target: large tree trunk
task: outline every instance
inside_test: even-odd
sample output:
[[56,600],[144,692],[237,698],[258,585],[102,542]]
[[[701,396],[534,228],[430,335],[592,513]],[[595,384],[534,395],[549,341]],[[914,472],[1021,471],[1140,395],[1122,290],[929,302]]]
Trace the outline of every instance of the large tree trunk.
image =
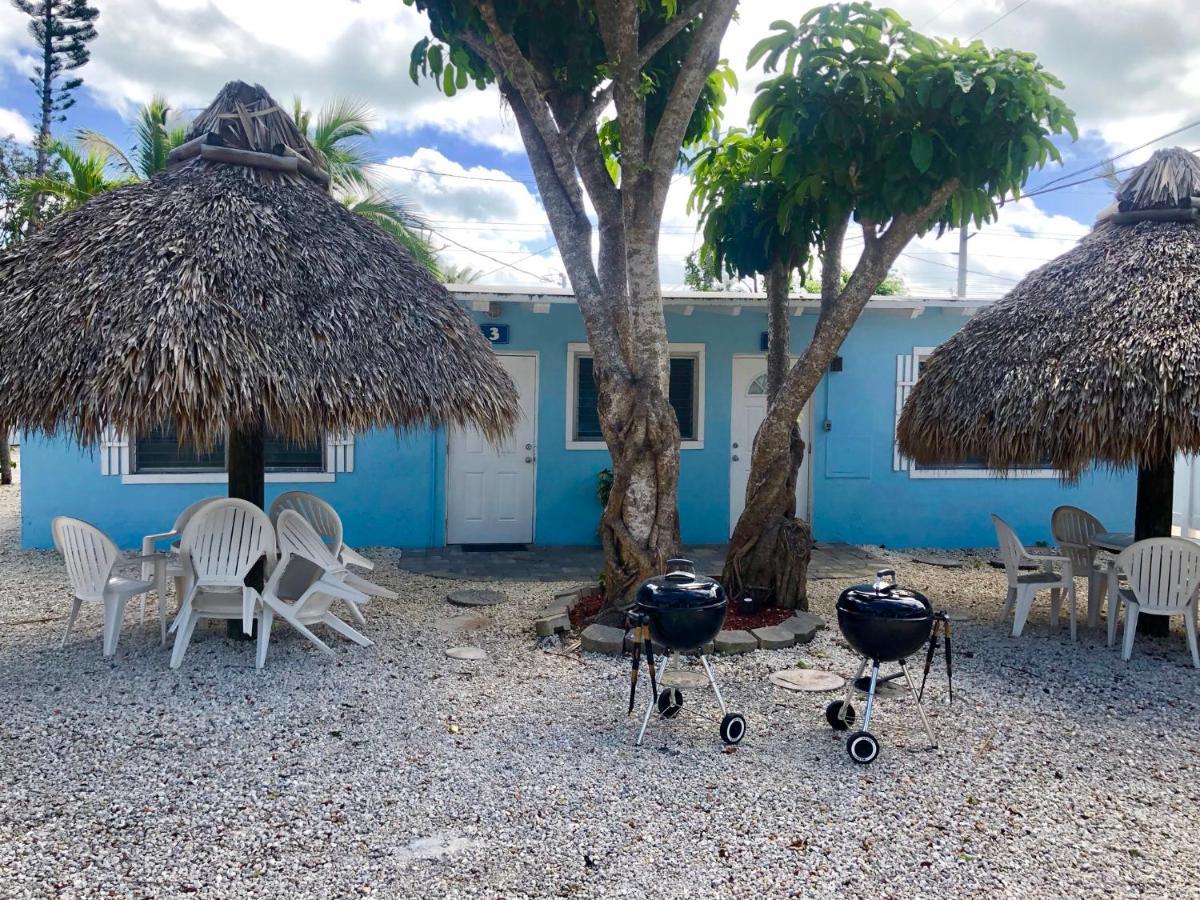
[[[1172,516],[1174,497],[1174,460],[1169,458],[1156,464],[1139,466],[1137,477],[1137,489],[1135,511],[1135,540],[1170,536],[1172,529]],[[1169,635],[1169,616],[1144,615],[1138,618],[1138,633],[1160,636]]]
[[[760,430],[754,439],[752,473],[747,485],[745,506],[731,540],[721,580],[732,598],[751,595],[782,607],[807,609],[806,581],[811,552],[811,527],[796,515],[796,484],[806,448],[794,420],[789,428],[784,421]],[[788,301],[788,264],[779,260],[766,275],[766,289],[768,301],[768,401],[775,400],[790,367],[790,331]]]
[[9,442],[9,429],[5,423],[0,422],[0,485],[9,485],[13,482],[12,473],[11,446]]

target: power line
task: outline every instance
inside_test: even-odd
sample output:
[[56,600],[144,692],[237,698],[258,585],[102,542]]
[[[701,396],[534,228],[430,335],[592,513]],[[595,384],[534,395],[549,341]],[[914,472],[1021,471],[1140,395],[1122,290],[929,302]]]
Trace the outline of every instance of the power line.
[[[1115,161],[1160,141],[1196,127],[1200,125],[1200,120],[1197,120],[1151,139],[1135,147],[1116,155],[1057,177],[1047,182],[1035,189],[1036,190],[1047,187],[1065,179],[1079,175],[1098,167]],[[1106,177],[1104,174],[1097,177]]]
[[923,30],[947,12],[959,4],[962,0],[953,0],[931,17],[918,26],[918,30]]
[[[968,273],[984,277],[1003,281],[1011,283],[1018,283],[1020,279],[970,269],[966,269]],[[926,259],[917,258],[913,256],[908,252],[902,252],[900,255],[921,263],[938,266],[958,271],[958,266]]]
[[998,17],[970,36],[967,41],[971,41],[991,28],[1029,3],[1032,0],[1024,0]]
[[[538,250],[528,254],[514,261],[514,263],[519,263],[531,258],[539,256],[556,247],[556,242],[548,245]],[[507,267],[512,267],[508,264],[504,264],[496,268],[484,273],[479,276],[480,279],[486,278],[502,270]]]
[[536,187],[536,181],[531,179],[511,177],[505,178],[478,176],[438,171],[419,167],[407,166],[396,163],[382,162],[374,165],[440,177],[485,182],[504,184],[512,186],[521,186],[532,185]]
[[430,232],[460,248],[496,263],[502,268],[508,268],[542,281],[548,281],[548,277],[520,268],[515,265],[463,244],[430,227]]

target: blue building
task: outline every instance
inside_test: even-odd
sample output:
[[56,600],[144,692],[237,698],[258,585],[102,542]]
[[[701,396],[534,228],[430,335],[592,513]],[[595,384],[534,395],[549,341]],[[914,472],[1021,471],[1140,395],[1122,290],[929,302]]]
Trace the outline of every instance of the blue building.
[[[473,313],[520,388],[524,420],[504,449],[492,448],[472,433],[433,431],[329,436],[305,448],[278,444],[268,448],[267,500],[283,490],[307,489],[328,499],[342,514],[349,544],[430,547],[462,543],[590,544],[597,541],[597,475],[609,462],[596,419],[594,385],[583,323],[569,290],[455,287],[457,297]],[[1136,481],[1132,475],[1096,473],[1072,488],[1061,484],[1053,471],[1026,471],[1000,479],[973,465],[936,470],[917,466],[897,453],[895,419],[929,352],[990,301],[880,296],[872,300],[809,404],[801,423],[809,448],[798,491],[799,509],[808,512],[817,539],[892,546],[959,547],[995,545],[988,513],[999,512],[1029,541],[1048,539],[1050,512],[1064,502],[1095,512],[1111,529],[1131,529]],[[765,410],[765,301],[761,294],[674,292],[664,298],[671,351],[671,399],[683,431],[680,495],[682,537],[685,543],[722,543],[741,509],[753,436]],[[82,450],[65,439],[26,438],[22,455],[22,539],[25,547],[52,547],[50,520],[66,513],[92,521],[123,546],[139,546],[142,534],[164,530],[193,499],[226,492],[223,448],[201,457],[177,446],[170,429],[142,436],[111,433],[99,449]],[[795,301],[793,352],[800,353],[812,333],[817,303],[812,299]]]

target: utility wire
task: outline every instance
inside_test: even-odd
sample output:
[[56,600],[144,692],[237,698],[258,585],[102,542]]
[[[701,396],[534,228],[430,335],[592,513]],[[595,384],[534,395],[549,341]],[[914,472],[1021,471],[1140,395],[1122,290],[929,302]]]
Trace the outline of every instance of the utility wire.
[[924,21],[918,26],[918,30],[923,30],[938,19],[944,14],[959,4],[962,0],[953,0],[931,17]]
[[[1200,125],[1199,119],[1176,129],[1151,139],[1135,147],[1114,156],[1059,176],[1039,186],[1034,190],[1040,190],[1061,181],[1087,172],[1095,168],[1115,161],[1165,139],[1176,135]],[[1097,177],[1106,177],[1106,175],[1101,175]],[[1120,171],[1128,171],[1127,168]]]
[[971,41],[991,28],[1029,3],[1032,0],[1024,0],[998,17],[970,36],[967,41]]
[[496,263],[502,268],[508,268],[542,281],[550,281],[547,276],[534,273],[481,251],[468,246],[451,238],[435,229],[430,227],[429,231],[457,247]]

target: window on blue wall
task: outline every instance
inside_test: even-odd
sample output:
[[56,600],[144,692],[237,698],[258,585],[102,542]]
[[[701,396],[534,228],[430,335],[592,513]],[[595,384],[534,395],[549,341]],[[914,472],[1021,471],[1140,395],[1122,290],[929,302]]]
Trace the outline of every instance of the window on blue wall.
[[[225,472],[227,462],[225,442],[220,440],[212,449],[200,451],[192,444],[178,442],[173,424],[149,430],[137,438],[134,445],[134,471],[140,473],[184,473]],[[265,469],[276,472],[311,472],[324,470],[324,442],[319,439],[310,443],[298,444],[268,435],[264,448]]]
[[[696,352],[672,353],[669,363],[669,399],[679,423],[681,440],[694,442],[701,440],[700,431],[701,408],[700,385],[702,375],[701,356]],[[573,384],[574,394],[571,441],[603,443],[597,408],[597,394],[592,357],[578,352],[573,357],[575,363]]]

